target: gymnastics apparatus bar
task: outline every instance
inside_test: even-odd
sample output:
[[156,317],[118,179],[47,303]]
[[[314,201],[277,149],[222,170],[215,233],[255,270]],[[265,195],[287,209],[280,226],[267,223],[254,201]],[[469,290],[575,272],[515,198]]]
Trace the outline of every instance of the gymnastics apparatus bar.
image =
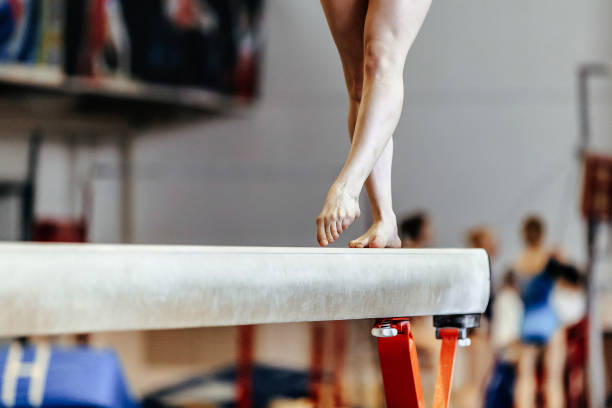
[[[489,260],[484,250],[464,249],[435,249],[431,250],[184,246],[5,243],[0,245],[0,337],[126,330],[139,330],[376,318],[372,333],[377,339],[388,408],[424,407],[415,345],[410,328],[409,317],[431,315],[442,345],[434,402],[436,408],[447,407],[456,345],[468,345],[467,328],[476,327],[488,303],[490,286]],[[249,406],[249,393],[238,389],[240,407]]]

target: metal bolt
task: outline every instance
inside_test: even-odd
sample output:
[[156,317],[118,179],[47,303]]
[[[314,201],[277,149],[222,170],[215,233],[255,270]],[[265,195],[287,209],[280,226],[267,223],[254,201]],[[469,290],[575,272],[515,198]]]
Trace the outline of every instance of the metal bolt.
[[469,338],[465,338],[461,339],[458,339],[457,344],[460,347],[467,347],[471,345],[471,339]]
[[398,334],[398,330],[396,328],[392,328],[390,323],[389,321],[385,321],[380,324],[380,326],[374,327],[372,328],[371,333],[374,337],[393,337],[397,335]]

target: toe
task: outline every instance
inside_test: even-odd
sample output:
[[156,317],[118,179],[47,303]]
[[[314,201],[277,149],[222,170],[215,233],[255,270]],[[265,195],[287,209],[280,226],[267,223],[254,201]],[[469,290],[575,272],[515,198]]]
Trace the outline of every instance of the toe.
[[336,230],[337,230],[340,235],[345,229],[343,226],[343,221],[344,220],[340,219],[336,221]]
[[337,222],[335,221],[330,221],[330,231],[334,240],[337,240],[339,236],[341,231],[338,231],[337,228]]
[[342,224],[343,230],[345,230],[351,225],[354,220],[354,218],[352,217],[345,217],[344,219],[343,217]]
[[349,246],[352,248],[363,248],[367,246],[368,244],[368,238],[363,236],[351,241],[350,240]]
[[335,242],[331,231],[331,225],[329,221],[327,220],[326,219],[325,226],[326,237],[329,243]]
[[322,219],[318,217],[317,222],[317,239],[320,245],[324,246],[328,245],[328,243],[325,232],[324,223]]

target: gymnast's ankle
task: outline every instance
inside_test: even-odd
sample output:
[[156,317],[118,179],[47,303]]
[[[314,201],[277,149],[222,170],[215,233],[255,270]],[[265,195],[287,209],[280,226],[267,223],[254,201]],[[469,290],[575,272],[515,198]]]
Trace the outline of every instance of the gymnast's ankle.
[[384,210],[384,211],[373,209],[372,212],[372,217],[373,223],[381,223],[397,225],[397,221],[395,213],[391,210]]
[[346,194],[352,198],[358,200],[363,186],[355,182],[350,182],[340,177],[335,180],[330,189],[330,190],[335,192],[339,194]]

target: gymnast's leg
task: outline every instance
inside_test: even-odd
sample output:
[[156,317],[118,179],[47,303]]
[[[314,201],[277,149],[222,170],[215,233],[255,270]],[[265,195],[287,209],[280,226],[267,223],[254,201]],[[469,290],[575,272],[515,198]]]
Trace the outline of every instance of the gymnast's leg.
[[[343,68],[349,99],[348,127],[350,139],[352,140],[362,95],[362,91],[364,68],[364,35],[366,14],[368,7],[368,0],[321,0],[335,43],[339,52]],[[365,184],[373,214],[373,225],[363,236],[351,242],[351,246],[359,247],[374,246],[384,247],[388,246],[397,247],[400,243],[397,233],[395,216],[392,208],[391,197],[391,170],[393,145],[391,139],[373,169]],[[331,237],[334,241],[344,229],[340,223]],[[349,218],[347,224],[354,220]]]
[[[368,6],[368,0],[320,0],[333,38],[339,53],[343,69],[348,95],[349,104],[348,115],[348,129],[350,140],[353,141],[353,135],[362,96],[364,62],[363,40],[366,14]],[[326,245],[336,240],[341,232],[345,230],[360,214],[358,203],[353,197],[344,197],[347,201],[342,205],[337,205],[339,209],[343,207],[344,213],[337,213],[336,219],[337,223],[334,229],[330,219],[325,218],[323,211],[317,220],[318,232],[318,240],[321,245]],[[336,200],[343,200],[342,193],[332,185],[328,196],[337,195]]]
[[354,0],[323,0],[323,5],[341,56],[350,97],[349,122],[349,131],[353,136],[350,152],[343,168],[330,189],[322,211],[317,219],[317,237],[320,244],[324,246],[334,241],[359,215],[358,196],[365,182],[373,212],[374,225],[363,236],[351,242],[351,246],[361,247],[365,246],[376,247],[399,246],[391,198],[391,167],[392,145],[391,137],[400,117],[403,99],[403,68],[407,53],[425,17],[431,0],[369,0],[363,28],[361,51],[362,55],[363,79],[361,88],[355,85],[358,81],[357,69],[351,68],[356,46],[350,45],[356,43],[356,30],[342,30],[342,11],[358,14],[354,3],[363,4]]

